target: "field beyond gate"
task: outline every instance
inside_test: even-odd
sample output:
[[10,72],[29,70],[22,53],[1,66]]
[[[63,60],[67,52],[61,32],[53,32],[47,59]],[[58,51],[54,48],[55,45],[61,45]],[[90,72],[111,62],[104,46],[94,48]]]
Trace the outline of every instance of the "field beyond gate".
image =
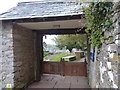
[[66,76],[87,76],[87,67],[86,62],[63,62],[65,61],[58,62],[44,61],[43,64],[43,73],[46,74],[56,74]]

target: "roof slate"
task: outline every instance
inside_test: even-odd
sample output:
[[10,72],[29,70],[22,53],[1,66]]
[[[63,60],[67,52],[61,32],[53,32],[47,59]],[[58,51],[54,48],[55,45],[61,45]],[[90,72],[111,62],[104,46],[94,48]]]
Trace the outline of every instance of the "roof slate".
[[1,20],[8,19],[16,19],[25,18],[29,18],[44,17],[59,16],[72,15],[83,14],[82,9],[81,10],[82,6],[80,5],[76,5],[76,3],[74,2],[66,2],[58,1],[60,2],[56,1],[58,2],[53,1],[55,2],[43,1],[39,1],[35,2],[24,2],[18,3],[18,5],[17,6],[12,8],[6,12],[1,14],[0,13],[0,18]]

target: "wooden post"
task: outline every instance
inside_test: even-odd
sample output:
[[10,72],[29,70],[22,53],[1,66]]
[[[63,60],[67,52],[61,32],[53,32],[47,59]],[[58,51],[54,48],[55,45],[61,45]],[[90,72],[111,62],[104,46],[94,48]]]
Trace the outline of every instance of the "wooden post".
[[34,39],[34,71],[35,75],[34,73],[35,77],[35,80],[37,80],[37,50],[36,52],[37,48],[37,42],[36,44],[37,40],[37,36],[36,38],[37,34],[36,36],[36,31],[33,31]]
[[61,71],[61,75],[64,76],[65,74],[65,70],[64,72],[65,68],[65,62],[61,57],[60,65]]
[[41,76],[43,73],[43,60],[44,56],[43,51],[43,35],[39,33],[40,41],[40,72]]
[[40,81],[42,72],[42,68],[43,56],[43,35],[39,34],[39,32],[36,32],[36,60],[37,58],[36,65],[36,81]]

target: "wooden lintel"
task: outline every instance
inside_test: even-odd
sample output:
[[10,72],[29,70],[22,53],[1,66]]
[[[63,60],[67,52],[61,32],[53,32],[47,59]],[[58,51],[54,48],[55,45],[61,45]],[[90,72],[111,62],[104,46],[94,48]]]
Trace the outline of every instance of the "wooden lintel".
[[86,34],[85,29],[85,28],[80,29],[76,28],[74,29],[56,29],[42,30],[33,30],[36,31],[44,35],[46,34],[53,35],[55,34],[56,35],[69,34]]

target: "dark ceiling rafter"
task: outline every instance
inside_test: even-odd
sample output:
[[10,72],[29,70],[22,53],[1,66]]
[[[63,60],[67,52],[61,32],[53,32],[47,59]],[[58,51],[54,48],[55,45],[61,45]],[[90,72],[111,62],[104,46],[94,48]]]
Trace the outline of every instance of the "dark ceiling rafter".
[[58,35],[71,34],[86,34],[85,29],[85,27],[81,29],[76,28],[72,29],[56,29],[42,30],[33,30],[34,32],[38,32],[43,35]]

